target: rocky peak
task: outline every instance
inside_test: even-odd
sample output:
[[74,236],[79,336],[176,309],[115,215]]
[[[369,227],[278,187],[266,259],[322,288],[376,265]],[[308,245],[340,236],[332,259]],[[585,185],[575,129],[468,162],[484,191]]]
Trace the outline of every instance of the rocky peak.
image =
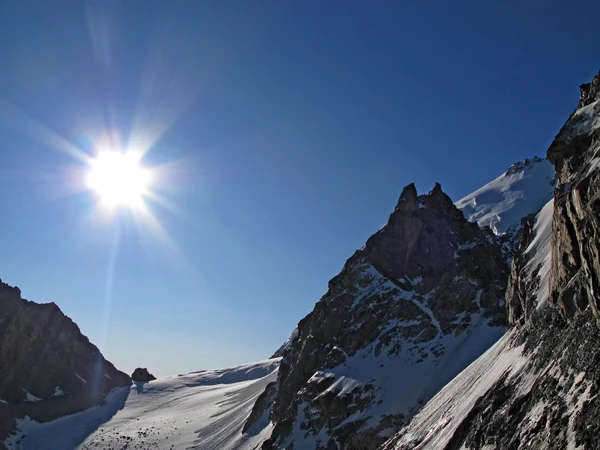
[[[504,286],[507,270],[500,247],[490,238],[490,234],[467,220],[437,183],[427,195],[418,195],[413,183],[403,189],[398,202],[386,225],[368,239],[367,243],[348,260],[340,273],[330,281],[328,291],[315,306],[312,312],[299,322],[295,338],[290,341],[281,363],[271,418],[275,425],[270,448],[330,448],[333,444],[349,449],[370,449],[382,442],[386,430],[392,429],[409,418],[421,402],[425,401],[498,338],[502,334],[505,321]],[[293,436],[304,436],[302,442],[294,442]]]
[[582,107],[586,106],[597,100],[600,96],[600,73],[595,76],[591,82],[580,85],[580,101],[578,105],[578,109]]
[[14,427],[15,419],[27,415],[34,420],[45,421],[80,411],[103,401],[104,395],[116,387],[131,385],[130,377],[117,370],[81,332],[76,324],[62,312],[55,303],[39,304],[21,298],[21,291],[0,281],[0,372],[0,442]]
[[600,73],[590,83],[581,87],[581,99],[578,106],[561,129],[547,151],[547,158],[554,165],[556,172],[559,176],[559,183],[563,184],[569,181],[569,178],[577,174],[584,174],[584,165],[592,159],[587,154],[597,144],[600,133],[600,120],[599,116],[600,110]]
[[600,203],[600,74],[590,84],[582,85],[580,102],[548,149],[548,158],[554,165],[559,179],[553,197],[538,213],[525,218],[521,235],[521,245],[513,262],[506,297],[511,328],[492,350],[481,357],[427,404],[409,426],[405,427],[384,446],[385,450],[483,448],[541,448],[548,449],[579,448],[600,449],[600,398],[597,394],[600,378],[598,351],[600,344]]
[[437,182],[433,189],[426,195],[417,196],[413,183],[403,189],[398,205],[385,226],[370,238],[361,252],[356,257],[367,259],[382,273],[396,280],[421,276],[428,277],[437,273],[447,267],[456,266],[458,262],[455,253],[461,242],[478,236],[480,231],[476,225],[466,221],[463,215],[454,205],[452,201],[441,189]]
[[417,191],[413,182],[405,187],[402,191],[395,209],[395,211],[405,212],[414,211],[418,210],[418,200]]

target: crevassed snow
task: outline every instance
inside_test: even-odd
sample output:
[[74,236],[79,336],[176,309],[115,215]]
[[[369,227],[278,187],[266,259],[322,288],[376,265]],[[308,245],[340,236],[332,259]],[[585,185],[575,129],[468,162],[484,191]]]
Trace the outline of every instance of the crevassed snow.
[[269,382],[276,380],[280,357],[269,360],[228,369],[203,371],[159,379],[147,384],[144,393],[137,394],[134,387],[118,389],[109,395],[106,405],[93,407],[85,411],[45,423],[40,423],[27,419],[19,421],[17,433],[4,442],[8,449],[33,450],[114,448],[227,450],[232,449],[252,450],[270,436],[272,425],[266,420],[262,421],[260,428],[253,427],[243,435],[242,428],[256,400]]
[[536,159],[527,163],[516,163],[506,172],[486,185],[456,202],[457,208],[461,209],[468,221],[477,222],[480,227],[490,227],[495,234],[499,235],[508,231],[511,226],[519,224],[521,219],[529,214],[539,211],[553,196],[554,184],[554,169],[551,163],[546,160]]

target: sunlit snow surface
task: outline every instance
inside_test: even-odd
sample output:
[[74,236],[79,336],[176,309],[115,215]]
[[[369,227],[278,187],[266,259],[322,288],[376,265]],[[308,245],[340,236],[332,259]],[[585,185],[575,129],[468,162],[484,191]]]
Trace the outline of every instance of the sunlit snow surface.
[[523,346],[513,347],[514,333],[511,329],[502,338],[483,355],[463,371],[430,400],[403,431],[394,448],[399,449],[423,450],[428,449],[444,449],[449,442],[457,428],[461,424],[473,407],[476,401],[483,395],[503,376],[507,374],[509,379],[512,375],[517,374],[526,363],[527,359],[522,353]]
[[269,382],[276,380],[280,358],[229,369],[204,371],[159,379],[145,385],[144,393],[137,394],[135,387],[120,389],[109,395],[107,404],[46,423],[39,423],[26,419],[18,422],[18,433],[4,442],[9,449],[37,450],[74,449],[196,449],[203,450],[254,449],[270,435],[271,428],[266,416],[246,433],[242,434],[242,428],[256,400]]
[[466,218],[482,227],[490,227],[494,233],[498,235],[507,232],[511,226],[520,224],[520,220],[529,214],[538,212],[553,196],[554,184],[554,170],[552,164],[546,160],[537,159],[524,163],[516,163],[506,172],[486,185],[456,202],[456,206],[463,211]]
[[533,230],[534,238],[525,251],[525,255],[530,258],[525,267],[525,277],[530,278],[533,276],[539,277],[539,283],[537,291],[537,310],[544,309],[547,304],[549,296],[549,283],[551,267],[551,248],[552,220],[554,208],[554,200],[552,199],[543,207],[541,211],[537,214]]

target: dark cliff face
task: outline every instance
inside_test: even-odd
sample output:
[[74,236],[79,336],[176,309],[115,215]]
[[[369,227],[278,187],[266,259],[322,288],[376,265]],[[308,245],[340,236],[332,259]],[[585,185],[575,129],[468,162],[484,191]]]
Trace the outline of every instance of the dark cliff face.
[[600,284],[599,280],[600,268],[600,138],[600,74],[588,85],[582,86],[580,104],[556,137],[548,151],[548,158],[554,164],[559,175],[559,183],[555,193],[555,208],[553,220],[552,245],[551,301],[567,319],[589,307],[597,321],[600,321]]
[[22,299],[19,290],[0,282],[0,400],[0,438],[4,437],[14,427],[14,419],[28,415],[34,420],[45,421],[76,412],[101,402],[105,394],[116,387],[131,385],[129,376],[119,371],[109,362],[104,359],[100,352],[80,331],[76,324],[62,313],[54,303],[38,304]]
[[386,225],[369,239],[364,247],[349,259],[340,273],[329,282],[329,289],[310,314],[300,321],[296,336],[286,348],[279,372],[278,387],[271,415],[275,428],[268,445],[272,448],[334,448],[357,449],[376,448],[390,432],[410,418],[417,408],[501,336],[505,322],[504,292],[508,269],[500,247],[489,232],[466,220],[437,183],[429,194],[418,196],[414,184],[405,187]]
[[[600,285],[600,140],[600,73],[591,83],[581,86],[581,100],[549,148],[548,159],[554,164],[558,177],[553,203],[548,204],[538,215],[525,219],[521,246],[513,263],[507,291],[508,313],[512,327],[502,341],[503,349],[490,360],[482,357],[456,379],[456,383],[424,407],[423,412],[386,444],[385,449],[430,449],[535,448],[554,449],[575,448],[600,449],[600,398],[597,394],[600,383],[600,332],[599,319]],[[466,394],[455,388],[468,383],[474,391],[482,393],[463,415],[443,418],[444,411],[466,402]],[[438,429],[433,430],[428,424],[444,422]],[[546,308],[540,308],[545,296],[548,300]],[[530,261],[543,261],[542,268]],[[511,361],[504,366],[497,361]],[[490,380],[496,380],[488,387]]]

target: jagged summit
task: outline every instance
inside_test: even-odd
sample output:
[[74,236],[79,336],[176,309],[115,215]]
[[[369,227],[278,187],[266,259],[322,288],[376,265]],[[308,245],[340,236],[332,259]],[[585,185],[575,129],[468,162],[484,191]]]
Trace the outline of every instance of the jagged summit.
[[[504,329],[504,286],[507,270],[499,245],[489,238],[489,233],[467,220],[437,183],[428,194],[418,195],[413,183],[403,189],[398,202],[386,225],[369,238],[365,246],[348,259],[341,272],[329,282],[329,289],[310,314],[300,321],[294,336],[286,345],[280,369],[276,394],[269,390],[261,399],[274,398],[270,420],[275,424],[271,444],[275,448],[326,448],[334,443],[346,449],[372,448],[383,441],[385,434],[404,423],[418,407],[501,336]],[[267,403],[252,413],[257,417],[267,407]]]
[[580,101],[578,105],[577,109],[579,109],[590,104],[595,101],[600,97],[600,71],[592,80],[591,82],[580,85]]
[[511,327],[504,337],[488,352],[479,358],[425,405],[408,426],[402,428],[383,448],[389,450],[481,448],[600,449],[600,398],[597,394],[600,378],[598,351],[600,344],[600,305],[598,294],[600,290],[600,132],[600,73],[589,83],[581,86],[580,102],[550,146],[547,154],[556,171],[556,188],[553,198],[539,212],[524,218],[520,247],[512,263],[506,298]]

